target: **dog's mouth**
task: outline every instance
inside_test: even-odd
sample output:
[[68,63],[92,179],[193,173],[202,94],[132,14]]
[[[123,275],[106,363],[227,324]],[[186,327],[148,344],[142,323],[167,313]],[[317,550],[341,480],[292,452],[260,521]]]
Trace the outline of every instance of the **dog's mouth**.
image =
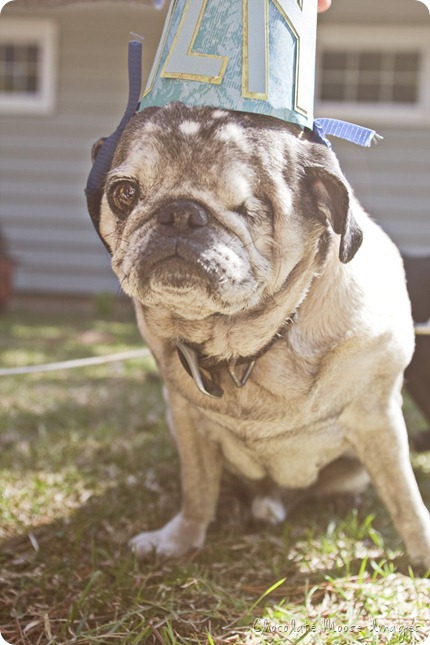
[[124,292],[150,306],[160,304],[183,314],[189,309],[195,317],[196,309],[206,316],[215,313],[233,313],[255,303],[261,292],[259,281],[254,276],[248,256],[239,243],[234,248],[214,232],[207,231],[196,236],[179,235],[167,238],[159,234],[156,228],[138,244],[132,244],[121,263],[121,268],[118,273]]
[[152,286],[169,287],[181,290],[189,288],[196,288],[205,284],[212,289],[216,289],[226,283],[232,283],[248,281],[250,268],[245,258],[239,255],[223,242],[212,235],[201,234],[193,237],[179,236],[175,239],[151,235],[150,244],[146,245],[146,252],[141,254],[139,262],[139,278],[143,286],[149,280]]
[[142,286],[149,280],[153,286],[159,284],[161,288],[170,288],[181,290],[192,288],[196,288],[196,281],[200,284],[205,283],[215,286],[222,278],[221,266],[211,258],[208,251],[210,247],[200,247],[193,241],[181,239],[168,241],[162,240],[153,246],[150,252],[141,257],[139,264],[139,275]]
[[212,214],[196,202],[185,200],[176,200],[161,207],[147,220],[147,224],[131,233],[118,256],[113,258],[113,265],[125,292],[146,305],[162,305],[178,312],[200,309],[203,316],[214,313],[232,313],[256,304],[263,289],[262,281],[255,272],[249,249],[235,233],[220,225]]

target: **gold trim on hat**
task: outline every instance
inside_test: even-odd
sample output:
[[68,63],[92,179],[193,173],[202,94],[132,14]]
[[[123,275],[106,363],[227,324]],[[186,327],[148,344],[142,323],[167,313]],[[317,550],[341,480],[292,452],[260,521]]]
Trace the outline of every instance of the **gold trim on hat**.
[[165,70],[168,65],[176,47],[178,38],[185,21],[191,0],[187,0],[184,8],[182,17],[162,70],[160,76],[164,78],[174,78],[184,80],[189,80],[198,81],[206,83],[219,84],[222,82],[229,59],[227,56],[221,56],[197,52],[193,52],[193,48],[199,32],[208,0],[202,0],[202,4],[199,15],[187,52],[187,56],[216,59],[223,61],[218,76],[210,76],[180,72],[169,72]]
[[269,78],[269,27],[268,22],[269,0],[265,0],[264,25],[265,51],[265,92],[259,93],[249,91],[249,49],[248,45],[249,41],[248,20],[249,14],[249,0],[243,0],[243,31],[242,46],[243,50],[242,71],[242,97],[260,100],[268,100],[269,96],[268,82]]
[[[248,20],[249,0],[243,0],[243,50],[242,73],[242,97],[260,100],[269,100],[269,55],[269,0],[265,0],[265,22],[264,26],[265,40],[265,46],[266,88],[264,93],[255,93],[249,91],[249,51],[248,44],[249,40],[248,25]],[[294,101],[293,110],[302,115],[308,118],[308,110],[299,106],[298,100],[300,52],[301,43],[300,36],[294,25],[278,1],[279,0],[271,0],[280,14],[287,24],[291,31],[296,41],[296,60],[294,66]],[[303,0],[296,0],[301,12],[303,9]]]
[[151,92],[154,87],[157,77],[157,73],[160,66],[162,57],[165,47],[172,22],[175,8],[176,8],[177,0],[173,0],[168,10],[162,34],[153,64],[152,68],[150,72],[146,87],[142,96],[142,100]]
[[[295,86],[294,91],[294,104],[293,109],[300,114],[308,118],[308,112],[305,108],[301,108],[298,104],[298,97],[299,75],[300,54],[300,50],[301,44],[300,36],[293,24],[277,0],[272,0],[272,1],[288,25],[294,35],[296,39],[297,47],[296,51],[295,74],[295,78],[294,82]],[[303,0],[300,6],[300,0],[297,0],[300,8],[302,11],[303,4]]]

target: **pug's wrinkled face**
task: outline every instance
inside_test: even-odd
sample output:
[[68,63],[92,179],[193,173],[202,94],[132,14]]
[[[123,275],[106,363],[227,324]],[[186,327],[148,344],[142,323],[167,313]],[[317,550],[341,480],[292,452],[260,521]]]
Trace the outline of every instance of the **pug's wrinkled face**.
[[294,162],[299,146],[304,145],[288,129],[277,125],[261,127],[258,117],[205,108],[188,108],[181,104],[172,104],[167,107],[138,113],[129,124],[120,142],[107,178],[101,207],[100,232],[112,252],[112,266],[125,292],[146,306],[161,305],[186,319],[201,319],[213,314],[231,315],[255,307],[278,290],[305,253],[313,253],[322,228],[303,215],[303,200],[297,196],[297,186],[300,181],[300,164]]

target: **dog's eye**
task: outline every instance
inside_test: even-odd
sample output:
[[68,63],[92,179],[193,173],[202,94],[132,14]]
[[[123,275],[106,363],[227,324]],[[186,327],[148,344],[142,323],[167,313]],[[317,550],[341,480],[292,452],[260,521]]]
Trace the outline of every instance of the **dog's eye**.
[[136,182],[129,180],[117,181],[109,190],[108,197],[109,205],[116,214],[124,216],[130,214],[139,199],[139,189]]
[[270,220],[273,216],[273,209],[269,201],[261,196],[257,198],[250,198],[234,209],[238,214],[243,217],[253,221],[265,221]]

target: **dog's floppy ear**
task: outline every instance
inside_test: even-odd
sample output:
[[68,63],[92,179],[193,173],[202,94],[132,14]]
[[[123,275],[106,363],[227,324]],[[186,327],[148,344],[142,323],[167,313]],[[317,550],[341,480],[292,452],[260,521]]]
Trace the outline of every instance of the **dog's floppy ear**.
[[91,151],[91,160],[93,164],[103,144],[106,140],[106,137],[100,137],[93,145]]
[[339,257],[342,263],[347,263],[352,259],[362,243],[363,235],[361,230],[353,216],[350,207],[349,191],[342,179],[329,171],[323,166],[316,165],[305,168],[307,188],[311,193],[319,217],[329,222],[335,233],[341,235]]

